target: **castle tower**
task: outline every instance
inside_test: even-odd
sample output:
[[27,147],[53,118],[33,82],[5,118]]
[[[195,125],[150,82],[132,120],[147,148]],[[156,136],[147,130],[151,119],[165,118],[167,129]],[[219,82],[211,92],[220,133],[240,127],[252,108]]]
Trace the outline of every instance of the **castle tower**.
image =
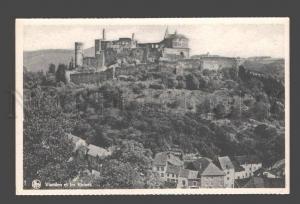
[[83,66],[83,43],[81,42],[75,42],[75,68]]
[[95,58],[97,54],[100,54],[101,48],[101,41],[103,40],[99,39],[96,39],[95,42]]
[[134,41],[135,33],[132,33],[132,41]]
[[102,40],[106,40],[106,36],[105,29],[103,29],[102,32]]
[[167,26],[165,33],[164,38],[167,38],[169,34],[168,28]]

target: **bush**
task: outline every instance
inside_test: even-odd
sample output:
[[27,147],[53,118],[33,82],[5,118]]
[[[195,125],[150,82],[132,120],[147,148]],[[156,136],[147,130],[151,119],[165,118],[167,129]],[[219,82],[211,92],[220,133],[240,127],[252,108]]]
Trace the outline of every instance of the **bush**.
[[174,88],[176,88],[178,86],[178,82],[175,77],[169,77],[167,78],[167,82],[166,86],[171,89]]
[[149,88],[154,89],[164,89],[165,88],[163,84],[153,83],[149,85]]
[[174,109],[179,107],[180,103],[180,101],[178,100],[174,100],[174,101],[167,104],[167,106]]
[[140,83],[136,84],[133,84],[132,89],[132,91],[136,94],[141,94],[143,89],[147,88],[146,87],[144,84]]
[[190,74],[186,76],[186,88],[190,90],[197,90],[199,87],[199,81],[194,75]]

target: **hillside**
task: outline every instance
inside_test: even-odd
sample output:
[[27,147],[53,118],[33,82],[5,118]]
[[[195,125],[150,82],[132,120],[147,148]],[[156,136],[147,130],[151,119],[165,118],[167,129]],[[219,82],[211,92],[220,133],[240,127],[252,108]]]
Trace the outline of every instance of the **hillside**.
[[285,78],[284,77],[284,59],[270,58],[266,59],[262,59],[258,60],[247,59],[243,64],[244,67],[249,70],[262,73],[267,75],[281,79]]
[[[30,71],[36,72],[42,70],[42,71],[46,71],[51,63],[55,64],[56,66],[61,63],[65,64],[69,64],[70,61],[73,56],[74,59],[74,52],[73,50],[63,49],[48,49],[46,50],[28,51],[24,51],[23,56],[23,62],[25,67]],[[93,56],[94,54],[94,47],[92,47],[84,50],[85,55],[88,56]]]

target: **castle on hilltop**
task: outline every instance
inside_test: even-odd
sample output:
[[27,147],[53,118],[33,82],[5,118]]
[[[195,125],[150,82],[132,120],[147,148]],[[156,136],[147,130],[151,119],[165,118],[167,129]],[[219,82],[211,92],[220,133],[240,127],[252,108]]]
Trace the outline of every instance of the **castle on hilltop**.
[[135,33],[132,34],[131,38],[120,38],[117,40],[106,40],[106,33],[104,28],[102,34],[102,39],[95,39],[95,46],[94,44],[95,51],[94,57],[89,57],[84,55],[84,44],[81,42],[75,42],[75,68],[80,67],[92,67],[96,69],[96,70],[100,70],[104,67],[118,62],[119,60],[144,63],[151,62],[155,62],[160,60],[171,61],[189,58],[189,52],[190,50],[188,44],[189,41],[187,37],[181,34],[177,34],[176,30],[173,34],[169,34],[168,27],[165,32],[164,38],[160,42],[148,43],[139,43],[135,38]]
[[150,63],[154,64],[160,69],[164,69],[164,71],[170,71],[176,74],[182,74],[184,69],[191,68],[201,70],[218,70],[224,68],[237,68],[241,60],[237,58],[226,57],[215,55],[211,55],[208,53],[204,55],[197,55],[190,57],[189,39],[176,31],[170,34],[167,27],[165,33],[160,42],[142,43],[138,42],[135,38],[135,34],[133,32],[131,37],[120,38],[116,40],[107,40],[105,29],[102,30],[102,39],[95,39],[94,50],[93,56],[84,55],[84,44],[81,42],[75,42],[75,62],[71,61],[72,67],[66,71],[66,81],[78,84],[83,83],[96,83],[117,78],[119,74],[127,75],[128,69],[133,67],[136,69]]

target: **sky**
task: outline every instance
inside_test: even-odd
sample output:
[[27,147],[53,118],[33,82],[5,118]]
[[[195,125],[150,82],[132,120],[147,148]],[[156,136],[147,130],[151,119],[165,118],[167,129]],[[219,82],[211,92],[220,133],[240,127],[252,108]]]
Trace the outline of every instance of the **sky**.
[[106,40],[115,40],[121,37],[131,37],[132,33],[135,33],[135,38],[140,42],[158,42],[162,40],[167,26],[170,33],[177,31],[177,33],[183,34],[189,38],[189,46],[191,50],[190,55],[202,54],[209,53],[213,55],[217,55],[237,57],[264,56],[281,57],[285,57],[285,29],[284,24],[279,24],[270,23],[258,24],[228,23],[224,24],[220,23],[201,23],[192,25],[180,23],[177,24],[173,22],[171,25],[165,24],[135,24],[125,25],[121,21],[119,25],[115,23],[110,25],[103,23],[89,25],[83,23],[73,24],[32,24],[24,25],[23,30],[23,50],[28,51],[47,49],[74,49],[74,41],[84,42],[84,48],[89,48],[94,46],[94,39],[102,38],[102,29],[106,29]]

